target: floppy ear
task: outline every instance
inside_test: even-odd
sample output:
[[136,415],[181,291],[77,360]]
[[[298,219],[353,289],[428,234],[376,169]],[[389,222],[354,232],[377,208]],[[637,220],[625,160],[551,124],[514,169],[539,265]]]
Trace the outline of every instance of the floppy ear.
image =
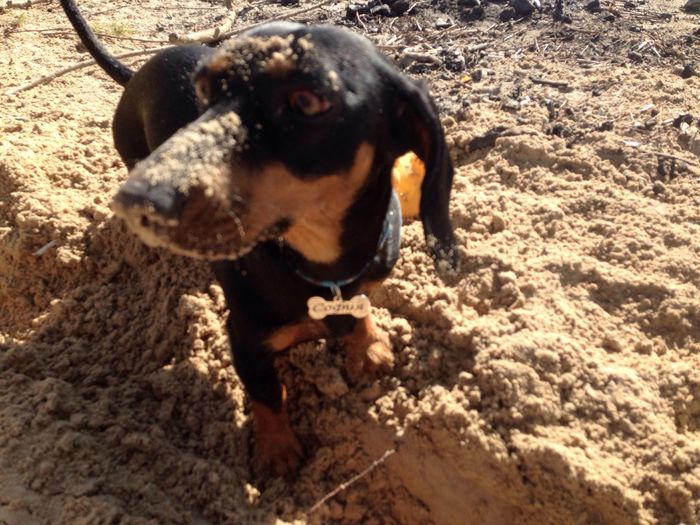
[[[445,136],[438,114],[437,109],[424,84],[408,78],[386,63],[382,63],[379,68],[385,80],[389,83],[388,87],[394,102],[389,102],[394,113],[390,118],[394,119],[390,125],[391,141],[398,155],[412,150],[423,162],[426,169],[421,188],[420,215],[424,228],[427,246],[436,263],[438,269],[457,270],[459,263],[458,252],[449,213],[449,200],[453,176],[453,168],[445,140]],[[442,264],[447,264],[448,268],[441,268]]]

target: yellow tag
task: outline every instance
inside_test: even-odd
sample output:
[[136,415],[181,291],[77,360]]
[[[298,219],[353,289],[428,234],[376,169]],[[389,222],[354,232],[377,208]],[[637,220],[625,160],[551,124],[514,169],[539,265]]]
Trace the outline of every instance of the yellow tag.
[[395,190],[399,197],[403,217],[408,218],[418,216],[420,208],[421,187],[425,174],[425,167],[423,163],[412,151],[396,159],[392,171],[392,182]]

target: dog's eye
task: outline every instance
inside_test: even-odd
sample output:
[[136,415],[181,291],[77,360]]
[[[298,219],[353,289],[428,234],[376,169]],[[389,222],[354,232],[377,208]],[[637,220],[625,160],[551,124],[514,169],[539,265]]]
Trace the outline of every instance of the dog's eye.
[[308,90],[299,90],[294,92],[290,95],[289,102],[290,106],[295,110],[307,116],[315,116],[327,111],[330,107],[330,102],[326,99]]

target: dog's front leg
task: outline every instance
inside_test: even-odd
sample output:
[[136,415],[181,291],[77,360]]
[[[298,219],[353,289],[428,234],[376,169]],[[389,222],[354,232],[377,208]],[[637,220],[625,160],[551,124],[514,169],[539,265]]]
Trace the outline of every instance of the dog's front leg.
[[258,457],[262,464],[270,466],[277,476],[291,476],[297,471],[303,455],[303,449],[290,426],[286,404],[286,390],[280,382],[274,369],[272,352],[262,346],[258,347],[232,342],[232,350],[235,369],[246,390],[251,397]]
[[359,380],[362,376],[391,370],[394,365],[394,358],[387,335],[374,324],[371,312],[368,316],[356,320],[352,331],[341,338],[341,342],[346,352],[346,370],[349,378],[353,381]]

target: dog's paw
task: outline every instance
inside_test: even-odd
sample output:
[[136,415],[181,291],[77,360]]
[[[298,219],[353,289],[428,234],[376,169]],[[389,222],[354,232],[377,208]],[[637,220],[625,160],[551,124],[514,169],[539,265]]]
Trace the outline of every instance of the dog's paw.
[[298,471],[303,455],[303,447],[290,428],[289,431],[278,434],[266,433],[264,434],[258,433],[257,440],[258,457],[260,462],[263,467],[268,468],[277,476],[289,478],[293,477]]
[[365,376],[388,372],[394,367],[394,356],[389,346],[382,341],[370,341],[365,344],[363,348],[356,348],[351,351],[349,349],[347,355],[346,369],[349,379],[354,382],[358,381]]
[[258,461],[262,467],[271,469],[278,476],[291,477],[297,472],[303,456],[303,447],[295,435],[289,423],[284,400],[286,396],[283,389],[283,405],[280,410],[276,411],[261,403],[253,401],[252,404]]
[[346,352],[346,371],[350,380],[356,382],[364,376],[389,371],[394,367],[394,357],[390,347],[387,335],[375,326],[370,315],[358,320],[352,332],[343,338],[343,342]]

